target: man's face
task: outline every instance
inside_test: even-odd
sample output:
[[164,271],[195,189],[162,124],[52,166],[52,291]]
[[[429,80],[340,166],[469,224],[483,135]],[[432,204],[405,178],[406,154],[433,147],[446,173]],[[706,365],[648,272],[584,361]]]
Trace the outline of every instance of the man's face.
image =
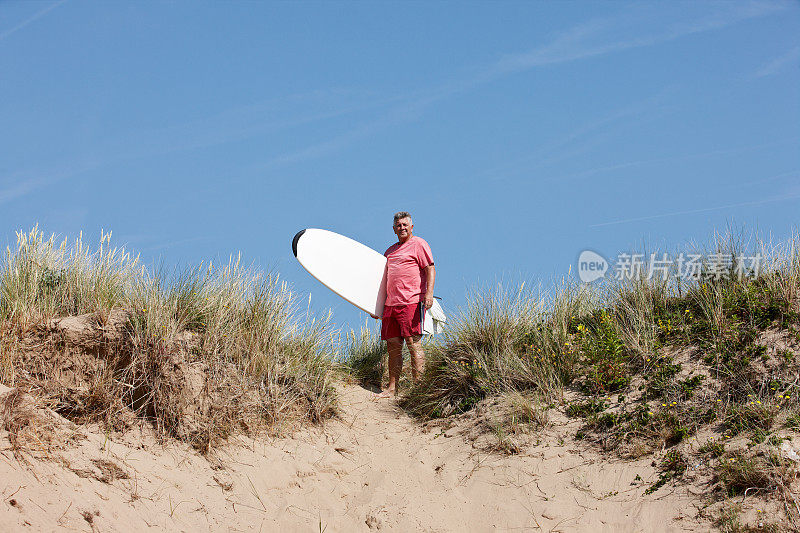
[[398,238],[400,242],[403,242],[412,236],[413,224],[411,224],[411,219],[407,218],[403,218],[394,223],[393,229]]

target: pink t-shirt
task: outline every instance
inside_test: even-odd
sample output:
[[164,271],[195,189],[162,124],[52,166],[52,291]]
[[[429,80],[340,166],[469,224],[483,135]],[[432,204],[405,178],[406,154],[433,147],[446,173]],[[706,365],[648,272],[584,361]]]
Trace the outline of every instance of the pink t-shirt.
[[425,268],[434,264],[432,254],[428,243],[420,237],[413,236],[404,243],[396,243],[388,248],[384,254],[387,259],[387,294],[385,305],[390,306],[415,304],[421,301],[427,289],[427,282]]

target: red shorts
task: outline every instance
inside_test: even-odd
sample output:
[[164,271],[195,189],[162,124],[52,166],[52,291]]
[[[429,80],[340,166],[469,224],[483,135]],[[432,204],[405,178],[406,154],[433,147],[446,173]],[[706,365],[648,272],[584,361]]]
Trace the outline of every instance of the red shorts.
[[424,315],[424,302],[412,304],[395,306],[385,306],[382,319],[381,336],[383,340],[399,337],[409,337],[422,334]]

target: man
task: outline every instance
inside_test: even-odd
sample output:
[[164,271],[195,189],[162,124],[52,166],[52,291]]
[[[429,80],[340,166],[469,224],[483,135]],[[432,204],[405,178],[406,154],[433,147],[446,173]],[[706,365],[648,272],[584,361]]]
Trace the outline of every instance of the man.
[[413,235],[413,223],[409,212],[399,212],[394,215],[393,229],[399,241],[389,247],[384,254],[387,259],[387,293],[382,319],[381,338],[387,342],[389,374],[388,387],[376,396],[380,398],[389,398],[397,394],[397,385],[402,368],[402,347],[404,341],[412,357],[412,376],[415,382],[424,370],[425,358],[421,343],[424,314],[432,307],[435,276],[435,269],[432,254],[428,243],[421,238]]

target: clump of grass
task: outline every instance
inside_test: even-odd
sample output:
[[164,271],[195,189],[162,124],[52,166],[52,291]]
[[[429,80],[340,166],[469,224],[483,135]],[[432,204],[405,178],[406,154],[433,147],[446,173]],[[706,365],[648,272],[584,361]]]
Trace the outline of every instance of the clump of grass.
[[441,417],[469,410],[484,398],[512,391],[536,391],[544,398],[559,394],[564,384],[572,379],[577,353],[570,347],[568,330],[571,318],[587,300],[588,292],[565,283],[564,289],[549,305],[551,310],[546,316],[543,310],[548,303],[523,286],[512,290],[504,288],[473,294],[461,316],[451,320],[444,334],[444,339],[429,349],[426,371],[420,380],[401,400],[401,404],[413,414],[423,417]]
[[[674,289],[663,276],[647,277],[645,272],[641,271],[638,275],[609,282],[605,287],[601,305],[613,319],[613,329],[624,348],[632,358],[631,363],[637,366],[653,353],[659,345],[660,337],[667,333],[672,333],[672,318],[663,311],[670,310],[670,298]],[[674,275],[674,271],[670,270],[668,276]]]
[[388,356],[385,343],[381,340],[379,331],[365,324],[358,333],[351,330],[348,334],[341,358],[341,362],[351,376],[364,386],[380,387],[386,366]]
[[713,458],[717,458],[722,457],[725,452],[725,447],[724,443],[719,440],[710,440],[705,443],[698,449],[698,453],[709,456]]
[[583,418],[602,412],[608,407],[604,400],[592,398],[587,401],[581,402],[574,402],[567,406],[565,413],[571,417],[578,417]]
[[508,391],[499,397],[499,412],[512,431],[518,432],[531,427],[539,428],[544,426],[548,423],[547,411],[546,407],[536,395],[526,395],[516,391]]
[[800,413],[796,412],[791,412],[787,417],[784,426],[787,428],[795,430],[800,430]]
[[650,396],[657,398],[668,392],[674,381],[674,377],[681,369],[681,365],[673,363],[668,360],[661,360],[657,359],[654,363],[651,373],[648,380],[647,391]]
[[125,290],[137,276],[139,265],[138,258],[125,250],[110,246],[111,233],[101,233],[99,247],[92,252],[80,235],[71,245],[67,239],[57,242],[54,235],[45,240],[44,234],[35,227],[29,233],[18,231],[16,249],[7,248],[0,276],[0,296],[0,317],[21,327],[26,327],[55,316],[66,316],[83,314],[99,309],[111,309],[121,305],[125,296]]
[[743,453],[734,453],[722,457],[715,471],[717,479],[721,487],[728,495],[733,496],[743,494],[747,491],[773,491],[779,488],[788,486],[793,476],[793,469],[782,460],[778,455],[764,452],[749,457]]
[[[204,449],[236,430],[252,431],[264,428],[277,432],[302,421],[318,421],[331,414],[336,399],[332,389],[334,337],[329,318],[318,320],[301,311],[297,296],[276,275],[260,273],[242,266],[239,257],[220,267],[202,265],[170,276],[141,267],[136,256],[110,245],[110,234],[102,234],[99,247],[92,251],[80,237],[71,245],[65,240],[58,244],[34,228],[30,233],[18,233],[17,248],[8,250],[0,271],[0,332],[3,336],[3,381],[38,390],[61,413],[78,421],[99,420],[113,424],[125,412],[152,420],[163,434],[176,436]],[[54,319],[79,315],[73,322]]]
[[497,396],[497,400],[485,409],[492,412],[486,415],[486,424],[492,432],[496,438],[495,450],[508,454],[518,453],[521,449],[518,442],[513,436],[541,428],[548,423],[547,409],[538,396],[530,394],[526,395],[516,391],[509,391]]
[[767,430],[771,428],[777,412],[776,406],[770,402],[765,403],[760,400],[752,400],[743,404],[732,404],[729,408],[724,418],[724,422],[731,434],[737,434],[746,431],[752,431]]

